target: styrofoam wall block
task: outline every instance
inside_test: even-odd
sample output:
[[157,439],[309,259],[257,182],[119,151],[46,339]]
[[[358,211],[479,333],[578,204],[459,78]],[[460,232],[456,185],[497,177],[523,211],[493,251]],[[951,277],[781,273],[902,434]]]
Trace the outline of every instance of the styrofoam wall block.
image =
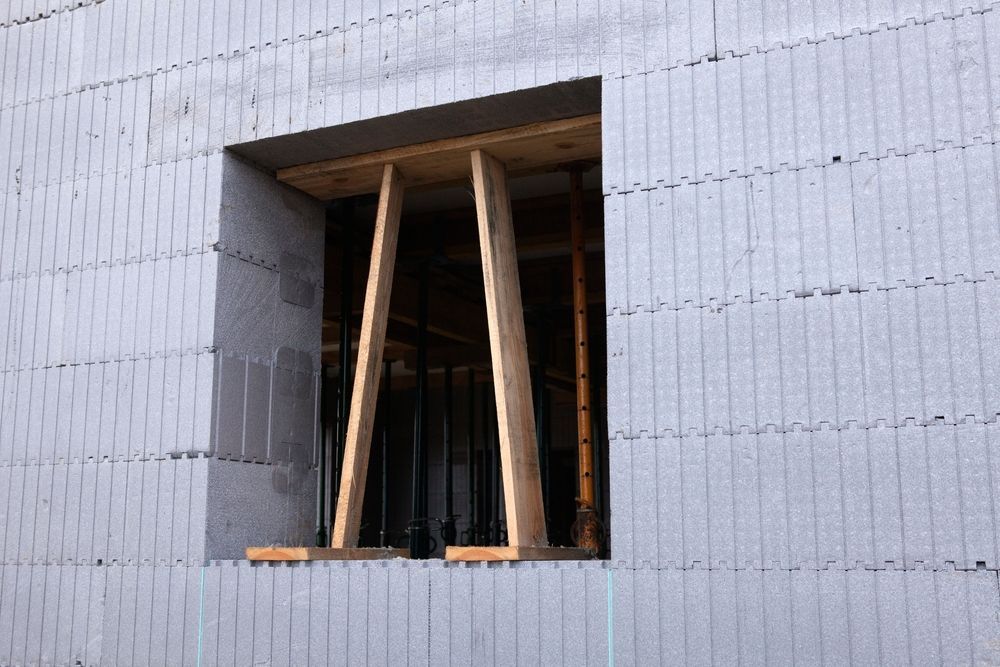
[[[717,54],[716,36],[717,10],[712,0],[695,0],[682,4],[672,4],[665,2],[642,2],[638,0],[629,0],[621,3],[620,20],[603,23],[608,53],[602,68],[604,75],[610,77],[690,64],[706,57],[713,57]],[[620,63],[615,55],[618,47],[621,51]],[[621,38],[620,48],[615,39]],[[616,34],[616,29],[620,30],[621,35]]]
[[[615,663],[631,664],[802,663],[808,664],[857,662],[962,663],[996,660],[996,650],[990,639],[996,633],[996,576],[991,572],[904,571],[752,571],[699,570],[677,571],[613,570],[613,650]],[[956,621],[943,610],[966,609]]]
[[0,595],[5,603],[0,608],[0,657],[9,664],[95,664],[102,661],[102,627],[105,604],[105,580],[107,572],[104,568],[62,567],[51,565],[9,565],[0,565]]
[[1000,251],[996,173],[1000,148],[996,143],[796,170],[610,195],[605,198],[605,245],[607,254],[608,313],[730,303],[766,297],[779,299],[820,290],[887,288],[986,279],[998,274]]
[[[622,97],[622,102],[607,102],[605,108],[650,109],[646,114],[625,114],[622,124],[609,126],[604,135],[607,144],[623,138],[625,159],[636,166],[625,173],[613,168],[604,172],[604,189],[606,193],[782,170],[991,142],[997,139],[988,110],[997,105],[993,42],[1000,36],[1000,13],[987,12],[832,40],[639,75],[641,85],[621,79],[605,81],[604,97]],[[638,167],[648,161],[645,173]]]
[[862,284],[889,284],[901,280],[911,285],[932,280],[978,279],[998,272],[996,264],[1000,241],[997,237],[997,164],[1000,148],[994,144],[872,161],[851,164],[853,198],[858,238],[860,280]]
[[995,396],[1000,380],[1000,362],[988,335],[993,329],[993,304],[1000,296],[1000,285],[993,280],[822,295],[703,308],[689,308],[608,316],[609,344],[609,432],[627,436],[730,432],[778,429],[889,425],[994,421],[1000,409]]
[[844,0],[836,2],[764,2],[760,0],[720,0],[715,7],[717,51],[721,54],[729,53],[742,54],[755,50],[761,51],[796,44],[803,40],[814,41],[848,36],[857,30],[864,32],[875,30],[882,26],[899,27],[912,22],[921,23],[939,17],[955,17],[968,11],[979,12],[990,8],[991,2],[980,0],[939,0],[929,3],[907,2],[889,4],[871,0]]
[[310,546],[315,544],[316,473],[302,457],[289,462],[267,465],[212,459],[208,460],[208,487],[206,538],[207,558],[242,558],[247,546],[278,544]]
[[[7,159],[0,162],[0,186],[6,193],[19,192],[42,185],[117,173],[147,164],[146,139],[148,134],[150,79],[140,79],[102,85],[62,98],[40,100],[0,110],[0,136],[4,136]],[[53,146],[48,139],[56,139]]]
[[[607,664],[609,638],[606,632],[587,633],[586,627],[605,627],[608,621],[608,575],[600,564],[538,563],[528,567],[449,567],[439,561],[421,562],[391,561],[362,563],[315,563],[300,567],[251,567],[244,563],[214,563],[205,569],[204,592],[206,619],[201,661],[208,665],[259,660],[263,656],[278,664],[327,664],[334,659],[333,646],[345,660],[388,664],[422,655],[431,663],[450,658],[487,664],[540,663],[548,657],[558,664]],[[577,604],[561,607],[558,599],[576,598]],[[505,607],[517,611],[508,615],[494,612]]]
[[75,76],[55,79],[39,66],[34,86],[28,86],[28,76],[16,89],[13,76],[6,77],[3,100],[15,103],[36,99],[40,95],[58,95],[108,81],[139,77],[160,71],[177,70],[198,63],[269,50],[285,44],[304,44],[320,35],[336,34],[394,23],[400,18],[417,13],[433,15],[451,9],[455,3],[445,0],[402,8],[396,2],[384,4],[375,11],[352,16],[354,3],[299,2],[288,8],[233,5],[200,0],[179,6],[159,4],[149,0],[132,3],[87,3],[77,11],[58,14],[51,19],[8,27],[7,55],[16,64],[42,61],[38,52],[45,46],[49,49],[48,66],[60,72],[75,67]]
[[316,434],[319,355],[323,297],[323,214],[320,206],[235,158],[226,158],[220,224],[220,246],[224,249],[218,273],[214,346],[223,352],[217,370],[215,428],[216,456],[247,461],[279,461],[311,466]]
[[0,465],[81,461],[92,458],[160,458],[185,454],[211,453],[211,414],[217,380],[213,377],[216,367],[216,353],[207,353],[144,357],[97,363],[45,367],[0,373],[3,410],[0,417]]
[[[244,355],[260,359],[272,359],[279,348],[289,347],[307,354],[318,368],[322,322],[323,290],[309,279],[304,280],[286,277],[278,271],[265,268],[223,253],[220,257],[215,306],[214,347],[228,353]],[[295,264],[294,260],[285,260],[289,264]],[[316,265],[303,263],[306,267]],[[303,289],[295,289],[296,284]]]
[[223,354],[218,357],[215,380],[215,410],[213,414],[213,454],[220,458],[253,462],[282,462],[310,466],[314,465],[315,445],[319,436],[319,371],[308,352],[287,347],[277,349],[273,359],[258,360],[241,355]]
[[0,362],[5,372],[177,354],[194,354],[209,350],[213,342],[214,295],[218,254],[212,251],[142,262],[29,276],[0,284],[0,333],[4,341]]
[[[401,12],[391,20],[368,22],[344,31],[325,32],[307,41],[284,42],[221,60],[201,60],[184,67],[164,69],[153,76],[148,150],[151,162],[169,161],[214,150],[221,146],[465,99],[599,74],[596,56],[587,47],[603,43],[608,50],[607,62],[619,62],[620,36],[604,42],[600,38],[604,25],[595,12],[584,12],[549,1],[532,5],[488,5],[480,12],[472,2],[444,3],[435,8]],[[574,51],[558,48],[553,23],[573,27]],[[701,12],[701,25],[709,27],[710,9]],[[494,38],[485,42],[475,36],[491,33]],[[471,62],[482,63],[484,68],[471,70]]]
[[3,562],[61,564],[160,563],[164,564],[195,563],[205,558],[208,465],[208,458],[177,458],[163,460],[97,461],[19,466],[0,466],[0,488],[4,497],[3,516],[7,528],[3,543]]
[[251,262],[279,268],[283,255],[293,253],[301,259],[298,271],[301,277],[321,287],[323,283],[323,275],[325,219],[323,206],[315,200],[277,181],[273,177],[227,154],[223,158],[223,177],[219,242],[227,253],[232,254]]
[[100,2],[101,0],[14,0],[6,5],[5,9],[0,10],[0,27],[6,28],[14,25],[29,24],[36,22],[46,22],[43,20],[59,14],[64,13]]
[[[547,563],[526,567],[450,567],[433,563],[313,563],[296,566],[254,567],[245,562],[218,562],[204,567],[153,567],[71,568],[4,565],[3,579],[20,609],[37,608],[54,580],[70,594],[55,598],[59,616],[78,607],[85,621],[71,652],[93,661],[166,663],[241,664],[264,660],[279,664],[328,664],[335,660],[388,663],[415,656],[468,658],[484,664],[504,664],[508,661],[562,664],[746,662],[918,662],[958,664],[995,661],[997,577],[991,572],[915,571],[847,571],[607,570],[600,567]],[[50,647],[12,610],[0,632],[0,649],[16,663]],[[90,581],[82,596],[65,579],[73,569]],[[573,598],[577,604],[544,610],[550,602]],[[104,600],[86,613],[88,600]]]
[[32,274],[83,269],[208,250],[218,239],[219,195],[221,187],[221,155],[197,157],[175,163],[132,169],[126,164],[124,171],[61,181],[54,179],[48,184],[3,194],[3,247],[14,260],[3,267],[0,281]]
[[[403,14],[398,22],[366,25],[360,30],[320,37],[329,44],[310,48],[310,109],[316,109],[307,127],[317,127],[320,116],[327,125],[511,90],[597,74],[596,53],[589,51],[601,43],[596,13],[581,13],[574,23],[560,22],[575,31],[577,53],[567,53],[549,44],[549,33],[543,24],[553,16],[577,11],[571,7],[534,7],[534,13],[503,4],[495,6],[479,3],[458,3],[431,13]],[[243,141],[262,136],[255,127],[239,135]]]
[[214,611],[203,607],[204,569],[199,567],[164,567],[140,566],[106,568],[107,574],[102,630],[102,657],[108,664],[185,664],[198,662],[199,637],[199,624],[205,621],[207,616],[214,621]]
[[215,344],[222,349],[234,352],[248,352],[262,358],[268,358],[275,347],[276,328],[279,324],[276,320],[276,311],[280,302],[279,289],[279,275],[276,271],[249,263],[222,253],[220,260],[217,287],[220,297],[215,305],[216,311]]
[[648,465],[633,466],[634,460],[633,452],[638,451],[640,455],[646,452],[642,446],[634,447],[638,440],[613,437],[608,442],[609,460],[609,507],[610,525],[608,529],[609,559],[616,567],[632,567],[636,560],[634,524],[636,519],[633,514],[635,503],[632,478],[634,470],[649,469]]
[[887,428],[724,434],[662,438],[619,439],[611,441],[612,562],[626,567],[759,569],[902,568],[966,569],[997,568],[1000,525],[996,523],[1000,449],[997,424],[940,425]]

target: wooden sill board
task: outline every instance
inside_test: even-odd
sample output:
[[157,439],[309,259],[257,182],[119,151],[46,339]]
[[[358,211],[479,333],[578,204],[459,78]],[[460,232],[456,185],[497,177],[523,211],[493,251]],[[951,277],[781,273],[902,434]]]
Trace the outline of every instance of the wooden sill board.
[[278,170],[277,179],[322,200],[379,192],[384,165],[391,163],[401,170],[406,188],[467,181],[471,176],[470,152],[477,149],[485,150],[505,164],[510,176],[515,176],[548,171],[567,163],[598,160],[601,155],[601,130],[600,113],[561,120],[542,122],[495,131],[440,140],[290,167]]
[[593,560],[594,556],[588,549],[565,547],[482,546],[450,546],[446,548],[445,559],[449,561],[530,561],[555,560]]
[[409,549],[383,548],[333,548],[311,547],[285,547],[273,546],[271,547],[247,547],[246,552],[247,559],[253,561],[302,561],[325,560],[384,560],[398,558],[409,558]]

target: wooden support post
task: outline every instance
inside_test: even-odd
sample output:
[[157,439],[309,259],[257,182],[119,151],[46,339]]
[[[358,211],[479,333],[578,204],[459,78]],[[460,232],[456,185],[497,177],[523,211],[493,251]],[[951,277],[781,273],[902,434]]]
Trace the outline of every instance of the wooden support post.
[[510,202],[505,165],[482,150],[474,150],[471,155],[484,281],[500,441],[501,462],[509,544],[515,547],[548,547],[544,515],[524,324]]
[[345,446],[343,467],[331,547],[339,549],[357,548],[378,389],[403,196],[403,185],[399,170],[392,164],[387,164],[384,168],[376,221],[369,276],[366,290],[355,378]]

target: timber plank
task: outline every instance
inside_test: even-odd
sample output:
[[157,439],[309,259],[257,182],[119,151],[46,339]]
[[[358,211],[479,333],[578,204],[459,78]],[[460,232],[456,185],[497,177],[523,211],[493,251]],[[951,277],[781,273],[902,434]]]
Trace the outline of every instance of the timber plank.
[[601,132],[600,113],[573,118],[535,123],[501,130],[440,140],[290,167],[278,170],[277,179],[316,197],[325,200],[379,191],[383,165],[393,163],[406,174],[406,186],[410,188],[437,184],[467,181],[470,175],[469,152],[476,149],[486,150],[504,162],[512,176],[551,170],[562,164],[600,159],[601,153]]
[[291,547],[271,546],[269,547],[247,547],[246,552],[247,559],[253,561],[301,561],[324,560],[381,560],[397,558],[410,558],[408,549],[386,548],[342,548],[304,547]]
[[331,541],[331,548],[351,548],[357,546],[380,377],[403,196],[402,178],[398,169],[392,164],[386,164],[383,169],[382,185],[377,214],[368,281],[366,291],[359,345],[358,357],[347,430],[339,496]]
[[593,553],[586,549],[563,547],[478,546],[450,546],[446,548],[445,559],[449,561],[478,561],[569,560],[590,560],[594,558]]
[[474,150],[471,157],[481,251],[498,423],[504,494],[509,542],[516,547],[547,547],[548,543],[544,514],[527,351],[509,192],[505,164],[484,151]]

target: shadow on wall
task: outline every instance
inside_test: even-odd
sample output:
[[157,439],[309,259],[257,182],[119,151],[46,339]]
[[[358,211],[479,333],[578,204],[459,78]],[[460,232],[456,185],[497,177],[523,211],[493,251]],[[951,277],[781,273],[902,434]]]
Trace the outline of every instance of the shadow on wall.
[[214,458],[208,474],[206,539],[208,559],[242,558],[246,546],[274,544],[311,544],[314,539],[316,442],[323,292],[323,209],[320,203],[286,186],[234,154],[225,155],[219,238],[214,249],[219,253],[214,336],[216,362],[213,415]]

